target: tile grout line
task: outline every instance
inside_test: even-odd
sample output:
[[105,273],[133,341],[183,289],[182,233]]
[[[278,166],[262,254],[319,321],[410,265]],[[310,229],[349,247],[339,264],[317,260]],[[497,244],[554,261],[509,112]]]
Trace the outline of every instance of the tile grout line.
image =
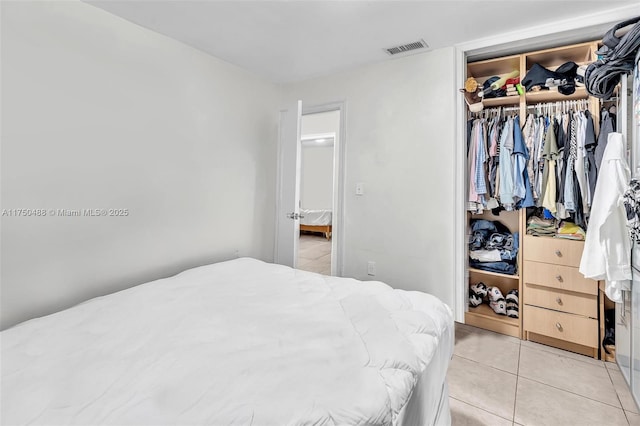
[[516,379],[514,399],[512,417],[512,424],[516,423],[515,422],[515,419],[517,400],[519,377],[520,377],[519,372],[521,356],[522,343],[520,343],[518,350],[518,359],[516,373]]
[[[545,383],[538,380],[523,376],[522,377],[526,379],[542,385],[546,386],[574,395],[587,399],[591,401],[606,405],[613,408],[619,409],[624,411],[624,408],[622,406],[618,407],[606,402],[600,401],[584,395],[576,393],[566,389],[560,388],[556,386]],[[616,397],[619,399],[617,392],[614,387],[614,392],[616,392]]]
[[[556,352],[550,349],[557,349],[550,346],[548,350],[544,344],[543,347],[531,346],[527,344],[525,347],[534,350],[538,350],[550,354],[569,359],[581,362],[581,363],[591,365],[596,365],[599,364],[594,362],[585,360],[575,357],[569,356],[562,354]],[[591,360],[592,358],[588,357],[584,355],[569,351],[565,351],[577,355],[583,356]],[[601,367],[606,369],[605,364]],[[531,341],[531,343],[537,343],[532,341]],[[603,364],[605,362],[600,362]]]
[[455,353],[453,355],[457,357],[465,360],[471,362],[481,365],[482,367],[489,368],[512,375],[516,375],[518,374],[512,372],[501,369],[478,361],[461,356]]
[[624,409],[624,406],[621,399],[617,389],[615,385],[615,383],[613,383],[613,377],[611,376],[611,372],[607,368],[607,373],[608,375],[617,397],[621,407],[626,420],[629,425],[631,424],[631,423],[628,416],[627,415],[627,410]]
[[516,368],[516,373],[501,368],[486,364],[482,362],[462,356],[458,354],[454,353],[454,355],[462,359],[469,361],[474,362],[483,366],[484,367],[488,367],[503,372],[513,375],[517,375],[517,370]]
[[463,403],[480,410],[499,418],[509,421],[513,422],[514,421],[495,413],[487,410],[483,408],[466,401],[450,396],[448,397],[450,398]]

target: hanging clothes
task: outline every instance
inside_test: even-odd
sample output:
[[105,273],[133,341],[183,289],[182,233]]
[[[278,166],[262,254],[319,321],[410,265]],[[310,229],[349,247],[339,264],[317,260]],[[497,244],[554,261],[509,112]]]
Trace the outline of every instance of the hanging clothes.
[[556,144],[558,148],[558,155],[556,161],[556,212],[555,216],[559,219],[565,219],[569,217],[569,213],[565,210],[564,201],[565,167],[566,124],[564,122],[567,114],[556,114],[555,121]]
[[608,135],[613,132],[615,128],[615,124],[611,115],[607,110],[603,109],[601,113],[600,132],[597,141],[597,146],[595,150],[595,160],[596,170],[599,171],[601,164],[603,156],[604,151],[607,145],[608,139]]
[[471,140],[469,144],[469,151],[467,160],[470,179],[468,185],[468,205],[467,209],[471,211],[482,211],[482,206],[480,202],[480,196],[477,189],[477,179],[478,171],[476,170],[477,166],[478,144],[481,132],[481,120],[478,119],[474,122],[471,134]]
[[546,133],[543,155],[544,160],[543,181],[543,187],[542,206],[552,213],[556,213],[557,209],[556,202],[556,161],[558,157],[558,150],[555,129],[553,120],[550,120]]
[[489,135],[488,139],[489,147],[489,168],[488,172],[489,188],[489,198],[486,207],[490,209],[499,207],[496,194],[497,190],[496,180],[499,161],[498,156],[499,123],[499,119],[495,118],[489,123]]
[[577,135],[576,140],[577,144],[576,151],[576,156],[575,173],[577,180],[580,193],[582,212],[586,215],[588,214],[589,210],[588,202],[590,198],[587,172],[588,174],[587,155],[585,147],[587,121],[583,112],[579,112],[575,115],[578,123],[577,126]]
[[500,163],[500,202],[507,211],[513,210],[515,202],[514,197],[514,190],[513,169],[512,156],[514,144],[513,135],[513,121],[510,117],[506,122],[501,135],[499,159]]
[[548,118],[529,115],[524,127],[520,127],[520,116],[502,117],[503,110],[483,110],[482,117],[474,119],[471,125],[471,131],[467,133],[468,141],[467,164],[469,172],[467,210],[479,213],[488,209],[503,208],[509,211],[527,207],[533,207],[542,203],[541,195],[548,185],[552,185],[549,194],[552,205],[558,197],[558,190],[554,183],[557,179],[556,167],[548,166],[549,161],[553,162],[558,160],[560,152],[553,142],[548,142],[545,149],[545,139],[555,139],[556,129],[559,125],[554,117],[550,134],[546,131],[549,124]]
[[631,246],[626,227],[627,216],[623,197],[627,189],[630,176],[623,139],[621,133],[609,133],[607,146],[603,154],[601,165],[593,201],[591,217],[579,270],[585,277],[597,280],[606,280],[605,292],[611,301],[622,302],[622,290],[630,290],[629,281],[631,277]]
[[535,187],[534,191],[537,195],[537,206],[541,206],[543,191],[543,178],[542,180],[544,164],[543,154],[545,130],[545,121],[544,117],[538,117],[536,121],[534,138],[535,138],[536,149],[534,158],[535,176]]
[[534,179],[534,159],[533,161],[534,153],[534,118],[532,115],[528,115],[526,119],[525,124],[522,130],[522,134],[524,138],[526,149],[527,154],[528,152],[527,161],[527,172],[529,180],[531,186],[532,196],[535,200],[536,196],[535,191],[533,187]]
[[486,127],[483,125],[479,125],[477,137],[475,173],[474,177],[475,181],[475,188],[478,203],[486,205],[487,184],[486,177],[486,166],[488,158],[488,151],[486,145]]
[[544,208],[558,220],[567,220],[585,228],[588,221],[597,175],[595,155],[598,144],[594,129],[593,117],[587,109],[587,103],[579,101],[567,104],[549,104],[536,106],[536,113],[528,115],[522,130],[525,143],[530,153],[528,168],[535,206]]
[[596,140],[594,123],[592,114],[588,110],[584,112],[587,121],[586,132],[584,145],[586,150],[586,157],[587,177],[589,188],[589,196],[588,203],[589,209],[592,204],[593,195],[595,191],[595,187],[597,179],[597,172],[595,164],[595,152],[597,145]]
[[577,125],[576,121],[572,115],[568,115],[569,123],[568,127],[569,131],[569,147],[565,177],[564,192],[565,209],[570,212],[575,212],[577,207],[574,184],[574,175],[575,161],[577,157],[577,140],[576,129]]
[[527,165],[529,158],[529,151],[524,142],[523,134],[520,128],[520,124],[519,117],[515,116],[513,125],[514,145],[512,157],[514,166],[514,198],[517,208],[534,207],[533,193],[529,178],[529,173]]

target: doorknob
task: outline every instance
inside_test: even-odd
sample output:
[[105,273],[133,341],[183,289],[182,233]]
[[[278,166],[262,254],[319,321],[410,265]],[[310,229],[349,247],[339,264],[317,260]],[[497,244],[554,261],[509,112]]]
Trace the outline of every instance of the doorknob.
[[286,215],[288,219],[289,218],[295,220],[297,220],[304,217],[304,216],[296,212],[291,212],[293,213],[289,213]]

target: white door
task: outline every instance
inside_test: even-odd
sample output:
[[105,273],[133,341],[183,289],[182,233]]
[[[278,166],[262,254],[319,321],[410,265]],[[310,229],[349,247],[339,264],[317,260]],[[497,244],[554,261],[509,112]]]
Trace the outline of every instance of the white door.
[[277,198],[276,237],[274,262],[296,268],[299,234],[300,164],[300,151],[302,104],[300,100],[280,111],[280,122],[279,133]]

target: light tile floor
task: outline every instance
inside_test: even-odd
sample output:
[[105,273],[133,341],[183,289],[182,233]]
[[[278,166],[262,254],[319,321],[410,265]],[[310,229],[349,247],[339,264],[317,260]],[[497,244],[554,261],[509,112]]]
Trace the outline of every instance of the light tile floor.
[[563,425],[640,425],[640,413],[616,364],[600,361],[581,355],[465,325],[456,323],[456,336],[454,354],[448,373],[452,425]]
[[331,274],[331,241],[327,239],[319,234],[301,234],[299,239],[298,258],[298,269],[329,275]]

